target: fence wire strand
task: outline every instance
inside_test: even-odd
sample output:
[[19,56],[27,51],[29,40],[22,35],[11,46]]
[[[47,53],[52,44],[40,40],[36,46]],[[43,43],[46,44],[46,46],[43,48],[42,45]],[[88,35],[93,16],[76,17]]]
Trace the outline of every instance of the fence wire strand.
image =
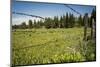
[[65,4],[64,5],[76,13],[80,15],[82,15],[82,14],[71,7],[69,5]]
[[14,14],[24,15],[34,17],[44,19],[43,17],[34,15],[23,13],[15,12],[11,12]]

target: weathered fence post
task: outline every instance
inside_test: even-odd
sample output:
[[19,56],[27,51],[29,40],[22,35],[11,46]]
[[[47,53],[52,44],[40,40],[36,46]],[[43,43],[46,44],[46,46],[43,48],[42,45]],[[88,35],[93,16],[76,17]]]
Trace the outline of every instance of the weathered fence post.
[[91,38],[94,39],[96,38],[96,24],[94,18],[92,18],[92,22],[91,29]]
[[86,12],[84,19],[84,39],[86,42],[87,38],[87,33],[88,21],[88,14]]

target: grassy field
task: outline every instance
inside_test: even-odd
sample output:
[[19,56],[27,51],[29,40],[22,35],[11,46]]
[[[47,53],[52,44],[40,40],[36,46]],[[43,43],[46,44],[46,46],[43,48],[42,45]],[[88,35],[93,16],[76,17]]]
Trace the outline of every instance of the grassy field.
[[[84,48],[83,44],[84,46],[83,38],[84,33],[84,29],[82,28],[69,28],[67,29],[32,29],[30,30],[26,29],[28,30],[19,29],[15,31],[12,31],[12,65],[21,65],[36,64],[40,64],[57,63],[62,63],[73,62],[86,61],[90,61],[95,60],[95,42],[93,40],[89,40],[89,41],[85,43],[90,46],[85,46],[86,47]],[[90,34],[90,30],[88,28],[88,34]],[[84,50],[85,48],[86,50]]]

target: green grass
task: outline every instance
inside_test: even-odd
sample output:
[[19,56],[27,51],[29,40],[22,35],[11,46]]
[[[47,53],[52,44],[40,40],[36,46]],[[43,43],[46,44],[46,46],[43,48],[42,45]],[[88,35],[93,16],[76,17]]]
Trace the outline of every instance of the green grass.
[[[83,51],[84,53],[83,48],[83,47],[79,45],[82,45],[84,32],[83,28],[75,28],[61,29],[57,28],[59,29],[34,29],[28,30],[30,29],[24,30],[19,29],[13,32],[12,33],[12,51],[13,49],[12,54],[12,65],[20,65],[37,64],[41,64],[54,63],[58,63],[73,62],[86,61],[91,60],[89,61],[95,60],[95,46],[91,47],[92,46],[88,46],[89,48],[84,52],[90,55],[85,56],[87,55],[85,54],[84,56]],[[94,41],[90,40],[88,44],[92,44],[95,45]],[[90,29],[88,29],[88,34],[90,34]],[[87,57],[91,55],[91,58]],[[87,47],[86,45],[85,47]]]

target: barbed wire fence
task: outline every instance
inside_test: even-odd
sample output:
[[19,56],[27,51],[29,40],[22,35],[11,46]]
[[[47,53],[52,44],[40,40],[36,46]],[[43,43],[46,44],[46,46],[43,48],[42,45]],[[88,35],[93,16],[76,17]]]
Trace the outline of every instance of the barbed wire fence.
[[[84,20],[84,36],[83,40],[86,41],[87,41],[87,34],[88,22],[88,13],[85,13]],[[34,15],[33,15],[25,13],[16,12],[12,12],[13,14],[17,14],[22,15],[33,17],[40,18],[44,20],[46,19],[40,16]],[[91,37],[94,38],[95,36],[95,24],[94,19],[92,19],[92,23],[91,32]],[[66,4],[63,5],[65,6],[71,10],[75,13],[76,13],[81,16],[82,16],[82,14],[68,5]],[[24,46],[22,49],[28,48],[32,47],[36,47],[34,46],[28,46],[24,48]],[[15,50],[17,50],[21,49],[21,48],[17,49],[13,49]],[[39,44],[39,46],[40,46],[40,45]]]

